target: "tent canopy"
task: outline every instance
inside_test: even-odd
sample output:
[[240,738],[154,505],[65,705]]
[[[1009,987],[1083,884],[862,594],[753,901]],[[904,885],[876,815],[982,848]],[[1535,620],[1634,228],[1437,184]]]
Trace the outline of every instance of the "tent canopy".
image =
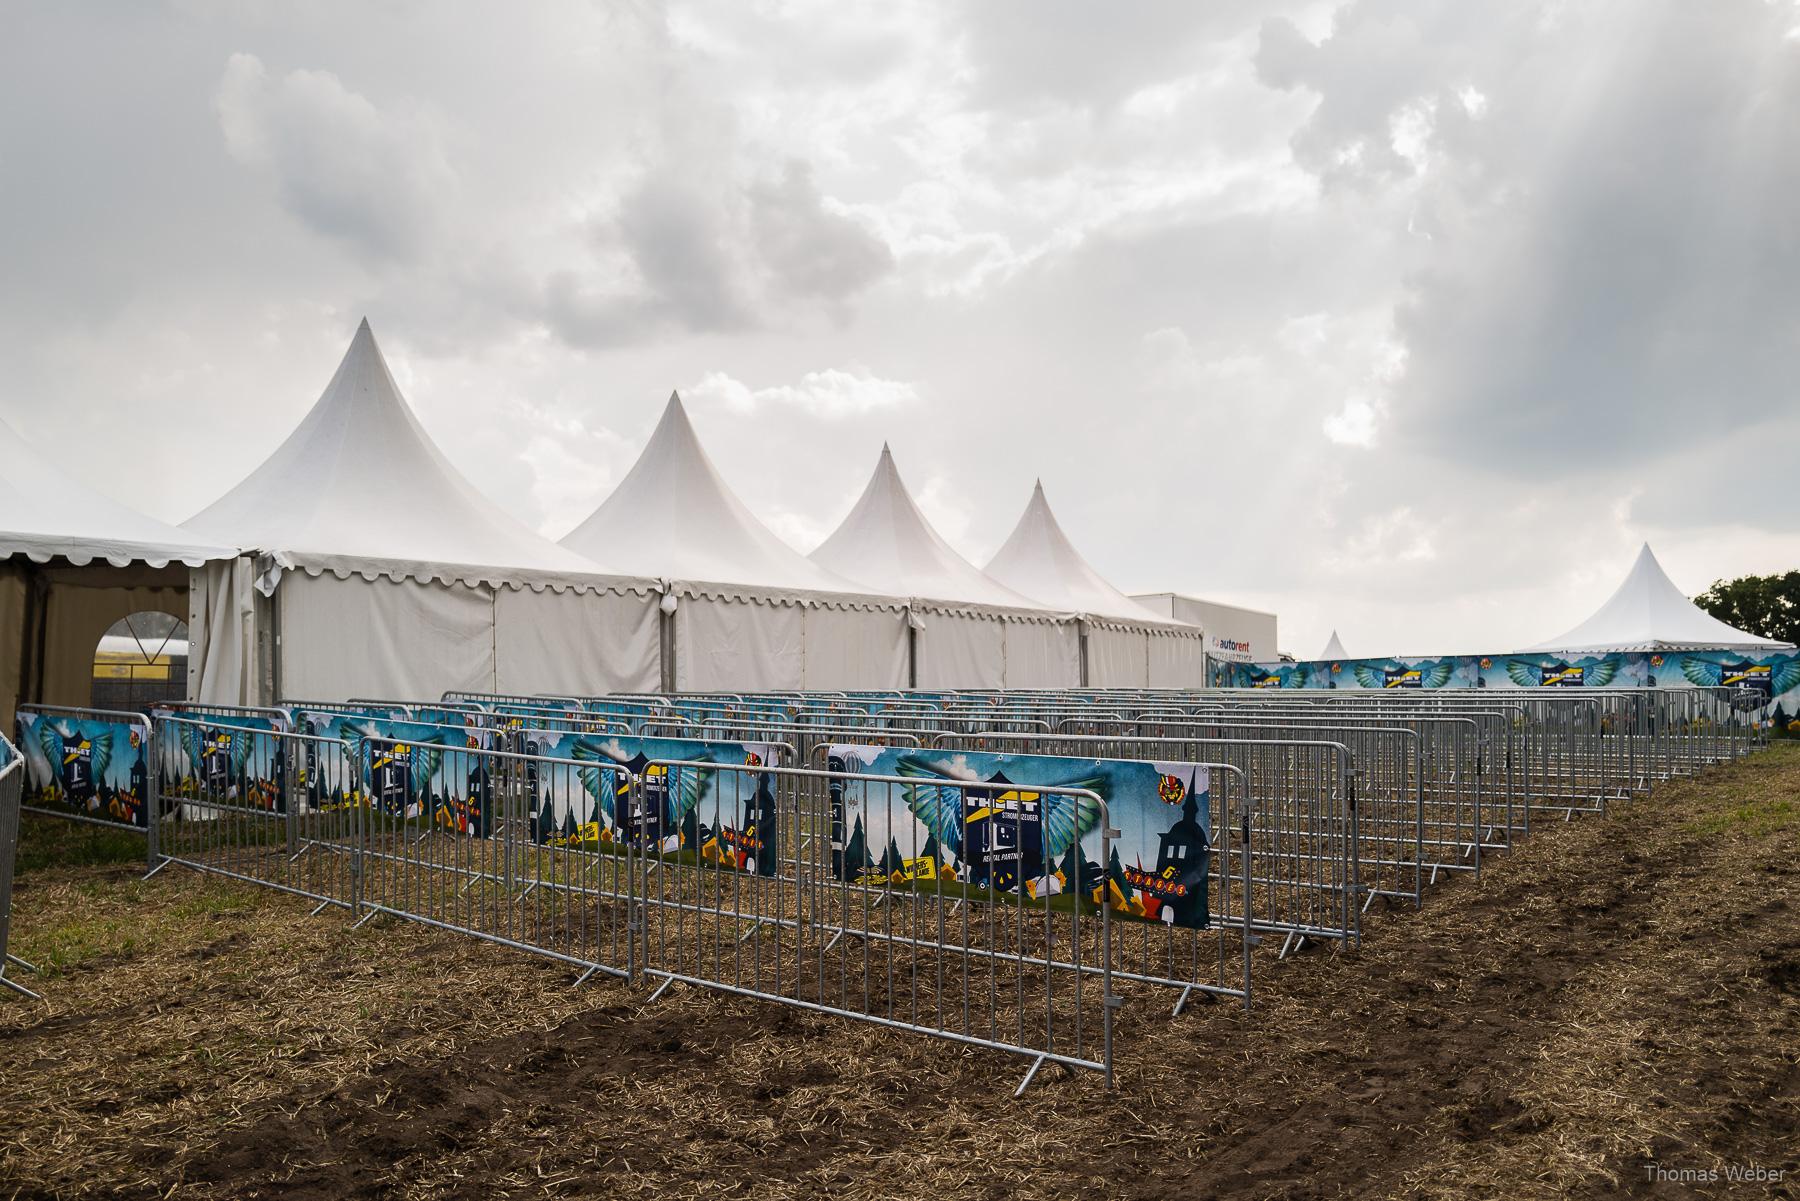
[[1038,609],[1037,603],[993,580],[956,552],[932,527],[903,482],[888,446],[884,444],[874,471],[864,492],[840,525],[809,557],[816,563],[874,592],[956,603]]
[[1784,648],[1789,645],[1738,630],[1699,609],[1671,582],[1646,542],[1624,581],[1607,601],[1585,621],[1558,637],[1525,649],[1531,652],[1556,653],[1714,649],[1751,651]]
[[95,490],[54,466],[52,460],[0,419],[0,461],[7,466],[0,478],[0,558],[21,554],[40,564],[59,556],[80,567],[99,559],[118,568],[138,561],[159,569],[174,561],[193,567],[210,560],[235,558],[237,549],[143,515]]
[[672,394],[663,415],[632,469],[599,507],[561,540],[563,547],[637,575],[691,583],[744,586],[762,590],[859,594],[867,591],[801,555],[760,522],[728,486],[699,441],[678,394]]
[[983,569],[989,577],[1051,609],[1133,621],[1171,624],[1171,618],[1136,603],[1101,577],[1074,548],[1050,509],[1040,480],[1012,534]]
[[1331,633],[1329,640],[1323,651],[1317,657],[1317,661],[1339,661],[1351,658],[1343,646],[1339,637],[1338,632],[1334,629]]
[[480,493],[442,454],[402,397],[366,319],[359,326],[340,365],[311,411],[280,446],[250,475],[184,525],[194,532],[270,553],[284,566],[395,578],[494,583],[549,583],[601,575],[606,569],[536,534]]

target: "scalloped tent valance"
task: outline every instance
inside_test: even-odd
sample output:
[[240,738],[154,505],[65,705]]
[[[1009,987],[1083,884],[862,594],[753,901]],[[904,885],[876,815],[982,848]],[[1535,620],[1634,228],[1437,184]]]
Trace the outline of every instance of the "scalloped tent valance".
[[79,567],[99,560],[118,568],[140,562],[159,569],[175,561],[194,568],[208,561],[235,557],[239,550],[147,516],[95,490],[54,466],[52,460],[24,439],[6,422],[0,419],[0,461],[7,465],[0,477],[0,557],[22,555],[40,564],[60,557]]

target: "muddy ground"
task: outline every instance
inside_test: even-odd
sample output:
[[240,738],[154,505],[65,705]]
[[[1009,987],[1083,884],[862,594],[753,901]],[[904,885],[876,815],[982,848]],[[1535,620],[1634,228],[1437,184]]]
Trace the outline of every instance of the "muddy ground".
[[[1440,883],[1422,909],[1372,913],[1360,953],[1316,949],[1281,963],[1259,952],[1255,1011],[1196,1005],[1172,1021],[1163,1006],[1135,1000],[1120,1016],[1117,1089],[1088,1074],[1049,1068],[1022,1101],[1010,1099],[1022,1060],[679,986],[649,1005],[646,991],[606,980],[575,989],[569,968],[411,924],[308,917],[303,901],[170,870],[145,883],[109,837],[33,820],[23,845],[13,950],[40,963],[44,1004],[0,999],[0,1197],[328,1198],[661,1196],[1006,1198],[1800,1196],[1800,746],[1788,745],[1539,834],[1481,874]],[[1741,1184],[1723,1175],[1736,1166],[1786,1172],[1785,1180]],[[1718,1183],[1652,1179],[1653,1169],[1721,1174]]]

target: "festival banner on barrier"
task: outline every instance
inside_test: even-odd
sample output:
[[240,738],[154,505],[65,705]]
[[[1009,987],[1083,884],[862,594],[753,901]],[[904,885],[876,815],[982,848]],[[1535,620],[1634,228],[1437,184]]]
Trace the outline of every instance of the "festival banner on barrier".
[[1726,687],[1741,690],[1779,723],[1800,715],[1800,651],[1750,655],[1739,651],[1680,651],[1621,652],[1569,657],[1527,653],[1429,658],[1371,659],[1285,663],[1227,663],[1215,665],[1217,683],[1226,687],[1332,689],[1455,688],[1514,689]]
[[[334,756],[310,738],[305,743],[306,760],[303,781],[309,809],[330,810],[365,804],[409,820],[427,818],[440,829],[487,838],[492,826],[492,782],[486,756],[458,752],[483,751],[491,742],[492,732],[480,727],[401,720],[314,710],[296,711],[296,724],[302,733],[343,744],[347,753]],[[360,746],[361,756],[348,753]]]
[[23,805],[64,810],[101,821],[145,827],[151,739],[149,722],[141,718],[68,715],[22,710],[17,715],[17,745],[26,765],[22,801]]
[[[289,728],[285,717],[248,713],[226,713],[160,708],[153,711],[153,717],[175,719],[164,724],[165,737],[158,739],[158,786],[161,796],[189,800],[204,796],[277,812],[287,812],[285,741],[274,735]],[[167,809],[171,817],[181,811]]]
[[[703,861],[773,876],[777,856],[774,786],[768,773],[721,770],[729,767],[775,765],[777,749],[768,744],[637,738],[535,729],[525,734],[526,754],[573,761],[582,767],[539,766],[532,774],[533,814],[531,836],[545,845],[601,849],[621,843],[665,854],[691,853]],[[635,793],[628,784],[633,775],[643,782]]]
[[[849,779],[832,780],[833,866],[839,879],[868,884],[942,881],[1037,898],[1068,893],[1110,905],[1123,914],[1183,927],[1204,927],[1209,920],[1210,772],[1193,763],[1125,761],[850,745],[829,748],[831,771],[902,778],[905,784]],[[1113,842],[1108,863],[1099,863],[1101,809],[1086,798],[1037,791],[1051,786],[1087,790],[1100,797],[1120,835]]]

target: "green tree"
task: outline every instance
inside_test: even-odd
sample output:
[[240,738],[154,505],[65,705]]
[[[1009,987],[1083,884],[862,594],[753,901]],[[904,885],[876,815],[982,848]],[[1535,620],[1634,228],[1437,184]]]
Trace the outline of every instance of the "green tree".
[[1715,617],[1737,628],[1765,637],[1800,645],[1800,569],[1777,575],[1742,577],[1728,581],[1718,581],[1693,600],[1699,607]]

